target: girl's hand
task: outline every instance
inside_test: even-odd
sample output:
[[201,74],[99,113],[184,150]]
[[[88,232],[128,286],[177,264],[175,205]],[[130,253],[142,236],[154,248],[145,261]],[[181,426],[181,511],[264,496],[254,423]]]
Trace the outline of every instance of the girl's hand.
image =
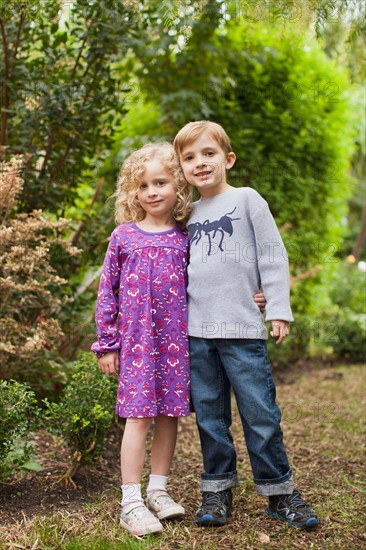
[[262,313],[264,312],[266,304],[266,299],[263,293],[263,289],[261,287],[258,293],[253,296],[254,301],[257,305]]
[[98,361],[98,366],[101,371],[106,374],[115,375],[113,376],[118,376],[119,370],[119,352],[110,352],[101,357]]
[[289,322],[284,321],[280,320],[272,320],[274,321],[270,321],[270,322],[272,326],[272,330],[269,334],[274,338],[278,338],[276,342],[276,345],[280,344],[290,332],[290,327]]

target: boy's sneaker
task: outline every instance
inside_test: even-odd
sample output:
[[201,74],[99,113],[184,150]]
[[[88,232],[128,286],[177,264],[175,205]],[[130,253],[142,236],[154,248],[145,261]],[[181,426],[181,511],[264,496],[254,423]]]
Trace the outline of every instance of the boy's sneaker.
[[301,496],[300,492],[295,488],[291,495],[278,495],[269,497],[269,505],[267,511],[270,516],[285,521],[290,526],[300,528],[315,527],[319,522],[315,512],[314,511]]
[[231,489],[227,489],[219,492],[202,492],[202,502],[200,507],[197,511],[194,519],[195,523],[201,526],[221,526],[227,524],[227,518],[231,515],[232,501],[232,493]]
[[146,500],[147,506],[151,512],[152,512],[160,519],[168,519],[180,517],[184,516],[185,510],[182,506],[174,501],[165,490],[155,490],[149,495]]
[[143,502],[139,501],[137,502],[133,502],[122,507],[120,523],[124,528],[132,534],[138,536],[142,536],[151,533],[159,532],[163,529],[163,525],[160,522],[146,507]]

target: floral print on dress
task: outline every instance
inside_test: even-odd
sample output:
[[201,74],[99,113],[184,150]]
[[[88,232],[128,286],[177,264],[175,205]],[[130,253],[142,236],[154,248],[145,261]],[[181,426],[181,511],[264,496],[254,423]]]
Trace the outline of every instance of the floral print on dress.
[[190,415],[190,398],[189,360],[187,326],[186,275],[188,248],[188,235],[177,228],[159,233],[147,233],[131,222],[118,226],[112,233],[105,259],[99,286],[96,311],[96,322],[98,341],[91,346],[98,357],[112,351],[118,351],[120,355],[120,365],[116,411],[120,417],[154,417],[160,414],[177,417]]

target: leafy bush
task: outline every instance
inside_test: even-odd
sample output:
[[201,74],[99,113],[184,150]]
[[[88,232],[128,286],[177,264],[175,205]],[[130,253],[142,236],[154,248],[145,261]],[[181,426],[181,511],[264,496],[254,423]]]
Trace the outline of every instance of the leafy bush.
[[[74,302],[67,298],[74,295],[90,265],[99,262],[104,250],[95,253],[95,242],[100,243],[99,226],[92,223],[103,208],[102,203],[109,191],[95,204],[103,186],[99,171],[111,145],[115,128],[122,119],[129,97],[134,66],[123,60],[131,58],[133,49],[141,42],[141,47],[147,43],[145,23],[141,15],[142,7],[137,1],[100,0],[27,0],[23,2],[10,0],[0,2],[2,37],[0,41],[0,58],[5,61],[0,64],[1,97],[0,106],[1,118],[0,159],[12,162],[12,157],[25,156],[21,174],[24,180],[17,197],[16,210],[24,216],[7,224],[1,235],[5,258],[0,253],[0,262],[6,265],[7,273],[0,272],[4,290],[0,295],[0,301],[19,311],[12,316],[7,312],[1,330],[6,364],[18,362],[11,374],[8,368],[5,376],[24,380],[22,367],[36,353],[38,363],[29,376],[46,365],[40,356],[58,351],[60,344],[68,349],[62,355],[74,360],[76,354],[74,345],[78,328],[85,320],[80,311],[87,309],[93,299],[79,303],[75,316]],[[51,248],[45,235],[62,236],[67,225],[69,244],[77,244],[82,233],[83,255],[70,255],[62,242],[59,247],[53,242]],[[71,228],[61,217],[72,217],[76,224]],[[1,200],[0,209],[7,214],[11,211]],[[47,213],[49,225],[45,227],[46,221],[42,211]],[[105,217],[101,215],[100,225],[104,227]],[[26,358],[20,354],[26,344]],[[16,273],[9,273],[11,262]],[[52,398],[52,387],[46,393]],[[60,363],[54,353],[53,361]]]
[[[93,156],[103,156],[110,142],[116,120],[121,118],[128,89],[129,74],[124,73],[121,82],[117,80],[115,66],[139,40],[144,41],[137,32],[144,33],[138,14],[138,3],[115,0],[77,0],[66,3],[60,0],[33,0],[29,2],[7,2],[12,9],[6,9],[1,1],[1,10],[3,39],[0,44],[1,57],[7,61],[0,66],[0,74],[4,101],[2,105],[2,140],[2,145],[7,145],[10,154],[30,152],[32,156],[26,166],[26,182],[21,199],[21,210],[28,212],[34,209],[45,209],[58,215],[66,204],[72,204],[77,196],[76,186],[83,181],[84,171],[90,167]],[[63,18],[59,17],[63,5]]]
[[291,302],[296,322],[290,345],[277,346],[276,353],[291,360],[308,355],[318,344],[325,350],[331,329],[327,324],[335,319],[322,319],[320,327],[317,318],[324,313],[321,308],[313,308],[313,295],[321,285],[325,302],[328,289],[322,282],[323,272],[339,261],[344,230],[341,222],[346,213],[348,199],[352,192],[353,183],[349,173],[349,166],[354,147],[356,119],[351,103],[351,86],[344,71],[327,58],[318,45],[310,44],[305,36],[299,36],[294,28],[283,36],[280,30],[259,24],[254,27],[242,21],[241,26],[232,26],[221,42],[232,45],[229,50],[227,79],[210,87],[206,95],[213,108],[216,104],[215,120],[224,124],[239,157],[229,177],[233,185],[254,187],[268,202],[279,226],[288,251],[292,280]]
[[[0,252],[0,290],[1,312],[0,329],[1,333],[0,350],[4,358],[0,367],[0,378],[15,378],[30,385],[32,380],[36,377],[39,385],[43,373],[46,368],[51,374],[62,362],[57,352],[63,333],[58,317],[69,298],[61,294],[66,281],[59,276],[51,261],[51,256],[55,246],[68,257],[79,251],[61,237],[68,224],[67,220],[52,221],[46,218],[41,211],[34,211],[29,214],[18,214],[19,198],[24,182],[20,174],[26,158],[18,154],[8,162],[0,162],[0,237],[2,245]],[[38,393],[42,394],[41,386]]]
[[329,288],[331,298],[333,303],[343,309],[347,308],[351,312],[358,314],[364,313],[365,303],[366,277],[365,272],[359,270],[357,265],[339,261],[338,265],[332,267],[330,271],[324,274],[326,278],[325,282]]
[[[156,44],[144,53],[152,58],[147,70],[139,73],[143,90],[149,89],[149,100],[156,105],[155,112],[163,112],[162,119],[171,121],[167,131],[163,125],[154,127],[171,137],[186,121],[208,118],[223,125],[231,139],[238,160],[229,175],[229,183],[236,186],[252,186],[267,200],[279,227],[289,255],[292,283],[291,301],[296,323],[290,345],[273,346],[273,355],[289,361],[308,355],[314,345],[328,346],[331,335],[330,320],[322,320],[320,339],[317,317],[323,312],[313,307],[313,297],[321,288],[324,295],[319,301],[332,309],[326,284],[322,282],[324,271],[344,254],[340,247],[345,233],[343,221],[354,185],[349,169],[363,113],[358,101],[354,101],[356,91],[349,81],[347,71],[329,59],[319,44],[295,24],[284,27],[254,17],[252,22],[244,17],[228,19],[225,25],[211,26],[211,33],[201,41],[200,22],[192,23],[192,34],[183,51],[160,47]],[[144,119],[138,118],[134,107],[121,128],[122,152],[136,127],[139,135],[144,134]],[[197,51],[203,51],[202,64],[195,63]],[[172,77],[167,88],[165,74],[167,66]],[[150,125],[145,124],[145,133],[155,137]]]
[[51,432],[63,437],[70,448],[72,455],[70,467],[63,477],[67,484],[72,483],[72,478],[81,463],[94,463],[96,459],[104,449],[105,435],[113,420],[116,395],[116,378],[102,375],[97,365],[97,361],[92,353],[82,353],[79,358],[71,367],[71,374],[69,382],[63,391],[59,403],[51,403],[45,399],[46,410],[44,414],[45,427]]
[[7,381],[3,380],[0,385],[0,477],[4,477],[12,475],[17,469],[25,465],[31,456],[33,451],[31,444],[28,441],[29,432],[36,429],[38,425],[39,411],[34,393],[26,386],[12,380]]
[[223,124],[232,140],[233,149],[237,152],[237,162],[229,174],[233,185],[254,187],[267,199],[279,225],[292,224],[285,236],[292,244],[289,260],[300,269],[307,268],[317,263],[323,263],[333,255],[328,243],[335,243],[341,234],[340,221],[346,210],[346,200],[352,193],[352,183],[348,171],[356,137],[357,115],[351,104],[352,90],[345,71],[328,59],[319,45],[311,42],[294,27],[284,36],[281,29],[261,24],[253,25],[242,20],[239,25],[229,23],[227,35],[219,37],[223,50],[228,52],[226,72],[218,84],[212,76],[207,83],[205,97],[214,110],[214,119]]
[[365,360],[366,327],[365,302],[365,273],[359,270],[356,264],[341,263],[332,272],[328,279],[328,283],[330,290],[330,296],[337,309],[334,315],[334,320],[337,326],[337,338],[332,345],[334,353],[339,357],[361,362]]
[[364,362],[366,358],[365,348],[366,340],[366,314],[354,314],[347,312],[340,312],[338,319],[337,317],[338,336],[337,340],[333,343],[333,351],[338,357],[348,359],[359,362]]
[[364,351],[366,339],[365,328],[365,273],[361,272],[356,265],[339,261],[325,266],[320,275],[315,277],[312,281],[312,285],[304,285],[304,281],[299,282],[302,292],[310,292],[305,298],[306,309],[301,310],[301,293],[297,292],[296,297],[298,301],[297,308],[300,312],[296,317],[296,322],[292,325],[290,334],[283,345],[277,347],[273,342],[269,342],[270,356],[274,363],[283,363],[307,356],[322,356],[333,353],[339,357],[361,362],[365,357]]

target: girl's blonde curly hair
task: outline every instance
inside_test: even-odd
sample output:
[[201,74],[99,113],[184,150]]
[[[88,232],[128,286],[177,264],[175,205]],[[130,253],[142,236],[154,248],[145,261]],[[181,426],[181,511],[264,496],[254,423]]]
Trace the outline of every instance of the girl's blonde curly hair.
[[148,143],[138,150],[134,151],[124,162],[121,168],[117,181],[116,190],[113,196],[116,199],[115,204],[115,219],[117,224],[123,223],[128,221],[137,222],[143,220],[145,216],[145,212],[140,205],[137,199],[138,190],[144,173],[146,168],[145,163],[153,159],[158,159],[173,176],[177,194],[176,204],[173,213],[173,217],[180,227],[184,228],[191,212],[192,192],[190,187],[185,179],[177,156],[172,145],[167,142],[160,142],[158,143]]

